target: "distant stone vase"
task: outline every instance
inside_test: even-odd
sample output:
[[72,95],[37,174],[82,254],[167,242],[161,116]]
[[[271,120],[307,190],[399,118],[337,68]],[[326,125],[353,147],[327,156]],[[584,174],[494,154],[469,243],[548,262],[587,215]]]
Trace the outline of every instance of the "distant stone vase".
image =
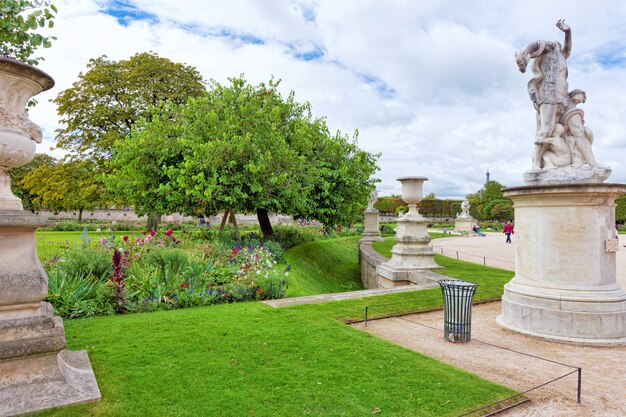
[[54,86],[54,80],[46,73],[34,67],[21,62],[6,58],[0,57],[0,210],[23,210],[21,200],[13,195],[10,186],[10,179],[6,171],[11,168],[21,167],[34,159],[36,144],[42,141],[42,133],[40,127],[29,120],[26,108],[28,102],[33,96]]
[[423,199],[423,183],[429,178],[423,177],[401,177],[396,180],[401,181],[402,191],[402,200],[409,206],[409,210],[406,216],[420,216],[416,206]]

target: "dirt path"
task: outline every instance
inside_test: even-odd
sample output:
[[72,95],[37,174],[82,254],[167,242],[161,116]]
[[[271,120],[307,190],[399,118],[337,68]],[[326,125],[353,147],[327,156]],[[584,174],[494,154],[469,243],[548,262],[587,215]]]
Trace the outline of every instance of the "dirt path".
[[551,342],[505,330],[496,324],[495,318],[500,312],[500,302],[474,306],[473,314],[472,341],[462,344],[451,343],[443,339],[443,313],[440,311],[380,320],[370,321],[366,327],[361,323],[354,326],[377,336],[514,389],[521,392],[570,372],[575,369],[490,346],[488,343],[582,368],[582,403],[577,405],[577,374],[575,373],[528,394],[532,402],[507,412],[505,416],[539,416],[626,417],[626,347],[614,348],[604,348],[577,346]]
[[[454,344],[443,339],[443,311],[373,321],[369,322],[366,329],[362,323],[355,326],[382,338],[514,389],[521,392],[570,372],[574,369],[491,346],[487,343],[568,364],[582,368],[582,404],[577,404],[577,377],[575,373],[528,394],[531,402],[502,414],[506,416],[557,417],[563,416],[598,417],[626,417],[626,347],[606,348],[578,346],[552,342],[506,330],[497,325],[495,319],[501,309],[501,302],[473,306],[472,341],[464,344]],[[486,237],[436,239],[431,242],[435,252],[473,262],[510,270],[514,270],[515,237],[510,245],[505,243],[502,234],[488,233]],[[617,282],[626,289],[626,236],[620,235],[620,251],[616,255]]]

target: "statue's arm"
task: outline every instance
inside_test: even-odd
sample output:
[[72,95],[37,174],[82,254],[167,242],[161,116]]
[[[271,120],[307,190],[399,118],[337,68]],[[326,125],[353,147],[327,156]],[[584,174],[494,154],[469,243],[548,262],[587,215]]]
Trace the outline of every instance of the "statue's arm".
[[537,58],[543,51],[545,44],[541,41],[535,41],[530,43],[520,50],[515,54],[517,64],[520,72],[524,73],[530,59]]
[[565,33],[564,45],[562,51],[563,56],[567,59],[569,58],[571,52],[572,44],[571,28],[566,24],[564,23],[564,19],[560,19],[562,20],[557,21],[556,26]]

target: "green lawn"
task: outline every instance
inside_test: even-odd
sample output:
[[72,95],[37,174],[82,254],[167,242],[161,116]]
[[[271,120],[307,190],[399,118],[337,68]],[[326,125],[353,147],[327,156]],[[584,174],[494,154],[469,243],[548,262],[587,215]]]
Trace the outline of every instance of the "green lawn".
[[99,403],[82,405],[36,414],[40,416],[113,416],[117,417],[144,416],[363,416],[373,414],[385,416],[452,416],[510,394],[510,390],[361,332],[333,319],[335,312],[341,315],[350,309],[355,316],[360,314],[362,300],[276,309],[257,303],[243,303],[142,314],[65,321],[68,348],[88,350],[103,398]]
[[[36,236],[38,258],[44,262],[55,256],[60,256],[68,248],[80,247],[81,243],[81,239],[82,232],[78,231],[37,231]],[[136,231],[132,232],[119,231],[113,232],[97,232],[91,231],[87,233],[92,242],[96,242],[103,238],[109,238],[113,233],[117,236],[122,236],[127,233],[130,236],[137,236],[141,233]]]
[[[101,402],[70,407],[41,413],[36,416],[111,416],[120,417],[143,416],[360,416],[371,415],[394,416],[453,416],[512,394],[510,390],[347,326],[342,321],[363,319],[365,305],[370,307],[370,317],[404,313],[440,307],[442,302],[440,289],[276,309],[257,303],[241,303],[139,314],[64,321],[69,350],[88,350],[103,398]],[[304,293],[320,288],[349,287],[358,271],[357,237],[314,242],[291,249],[286,257],[294,268],[290,278],[290,291]],[[481,283],[476,299],[487,299],[501,293],[503,284],[511,278],[513,273],[437,256],[436,261],[447,268],[444,273]]]

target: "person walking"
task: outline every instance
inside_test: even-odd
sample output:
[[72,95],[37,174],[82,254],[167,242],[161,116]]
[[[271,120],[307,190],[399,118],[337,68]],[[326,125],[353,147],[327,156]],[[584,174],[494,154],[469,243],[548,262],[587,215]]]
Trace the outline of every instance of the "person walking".
[[511,234],[514,234],[514,228],[511,222],[512,221],[507,221],[506,225],[504,227],[503,232],[506,236],[506,243],[512,243],[511,238]]

